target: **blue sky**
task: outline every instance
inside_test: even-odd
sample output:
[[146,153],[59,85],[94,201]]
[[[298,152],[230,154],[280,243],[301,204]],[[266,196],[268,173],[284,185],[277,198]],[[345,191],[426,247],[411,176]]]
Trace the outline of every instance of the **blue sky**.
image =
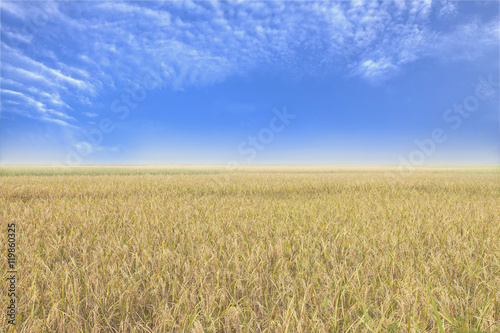
[[0,3],[1,23],[1,66],[0,163],[7,164],[353,164],[500,164],[500,150],[498,86],[499,60],[499,3],[494,1],[480,2],[424,1],[342,1],[338,2],[262,1],[73,2],[65,1],[5,2]]

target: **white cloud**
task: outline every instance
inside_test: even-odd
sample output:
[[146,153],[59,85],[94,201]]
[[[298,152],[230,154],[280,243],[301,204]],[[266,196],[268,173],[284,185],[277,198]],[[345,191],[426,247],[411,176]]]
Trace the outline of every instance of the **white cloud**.
[[[430,21],[434,10],[438,17],[446,16],[447,22],[460,11],[455,3],[447,1],[441,3],[417,0],[407,2],[397,1],[309,2],[292,1],[244,2],[149,2],[130,3],[126,2],[2,3],[1,10],[19,21],[21,25],[37,17],[41,18],[36,30],[18,30],[2,21],[2,34],[9,37],[2,42],[2,75],[9,91],[18,92],[33,101],[29,103],[36,115],[42,108],[55,119],[66,118],[73,102],[92,106],[92,100],[104,89],[120,90],[137,82],[146,69],[161,64],[166,73],[167,85],[173,89],[181,89],[194,85],[206,85],[222,81],[231,76],[244,74],[256,69],[288,73],[294,75],[316,75],[336,71],[339,75],[358,76],[371,83],[380,83],[400,73],[408,63],[427,57],[467,62],[483,55],[485,47],[491,49],[498,46],[498,22],[483,23],[463,19],[455,22],[447,32],[434,29]],[[6,92],[7,98],[15,102],[16,95]],[[81,113],[87,118],[93,112]]]
[[86,112],[81,113],[87,117],[92,118],[94,118],[100,116],[96,113],[88,112]]
[[7,37],[18,41],[22,43],[29,44],[32,40],[32,36],[27,36],[14,32],[9,31],[5,31],[4,33]]
[[442,6],[439,10],[439,14],[438,15],[443,18],[452,17],[456,15],[457,13],[457,6],[455,2],[456,1],[441,1],[438,3]]
[[370,81],[375,82],[381,78],[384,78],[393,74],[399,70],[397,66],[393,64],[385,58],[375,60],[369,59],[364,61],[357,67],[356,72],[358,74]]
[[9,14],[19,18],[24,18],[24,15],[21,14],[25,12],[25,10],[21,7],[23,6],[14,2],[13,2],[4,1],[0,2],[0,10],[9,13]]

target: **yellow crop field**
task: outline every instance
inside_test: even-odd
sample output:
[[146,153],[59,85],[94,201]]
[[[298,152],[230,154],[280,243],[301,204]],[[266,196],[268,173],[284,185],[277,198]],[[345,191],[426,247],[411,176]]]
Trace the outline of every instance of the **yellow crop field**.
[[[0,325],[5,329],[27,332],[500,332],[500,169],[496,167],[431,167],[402,172],[390,167],[240,167],[230,171],[223,167],[88,167],[68,168],[0,167],[0,218],[3,234],[1,268],[5,281],[8,277],[7,243],[7,224],[15,224],[17,325],[8,325],[8,316],[2,316]],[[3,307],[8,307],[7,282],[2,291]]]

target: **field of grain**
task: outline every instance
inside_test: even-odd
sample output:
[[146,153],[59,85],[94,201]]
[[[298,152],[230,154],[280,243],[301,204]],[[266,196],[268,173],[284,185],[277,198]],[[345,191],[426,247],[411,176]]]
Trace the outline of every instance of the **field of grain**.
[[[490,167],[420,168],[404,173],[384,167],[243,167],[229,172],[223,167],[26,168],[0,167],[0,218],[3,234],[7,235],[7,223],[16,223],[17,269],[17,321],[14,328],[3,315],[0,324],[4,331],[39,332],[397,332],[500,332],[500,169]],[[0,270],[7,272],[6,235],[1,245]],[[5,282],[2,296],[4,309],[8,300]]]

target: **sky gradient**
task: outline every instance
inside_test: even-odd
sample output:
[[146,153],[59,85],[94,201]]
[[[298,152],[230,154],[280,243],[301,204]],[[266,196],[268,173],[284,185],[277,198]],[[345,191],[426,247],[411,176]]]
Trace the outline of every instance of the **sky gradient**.
[[500,164],[499,75],[499,3],[495,1],[478,2],[426,1],[351,1],[331,2],[269,1],[99,2],[6,2],[0,4],[1,26],[1,64],[0,163],[9,164],[312,164]]

